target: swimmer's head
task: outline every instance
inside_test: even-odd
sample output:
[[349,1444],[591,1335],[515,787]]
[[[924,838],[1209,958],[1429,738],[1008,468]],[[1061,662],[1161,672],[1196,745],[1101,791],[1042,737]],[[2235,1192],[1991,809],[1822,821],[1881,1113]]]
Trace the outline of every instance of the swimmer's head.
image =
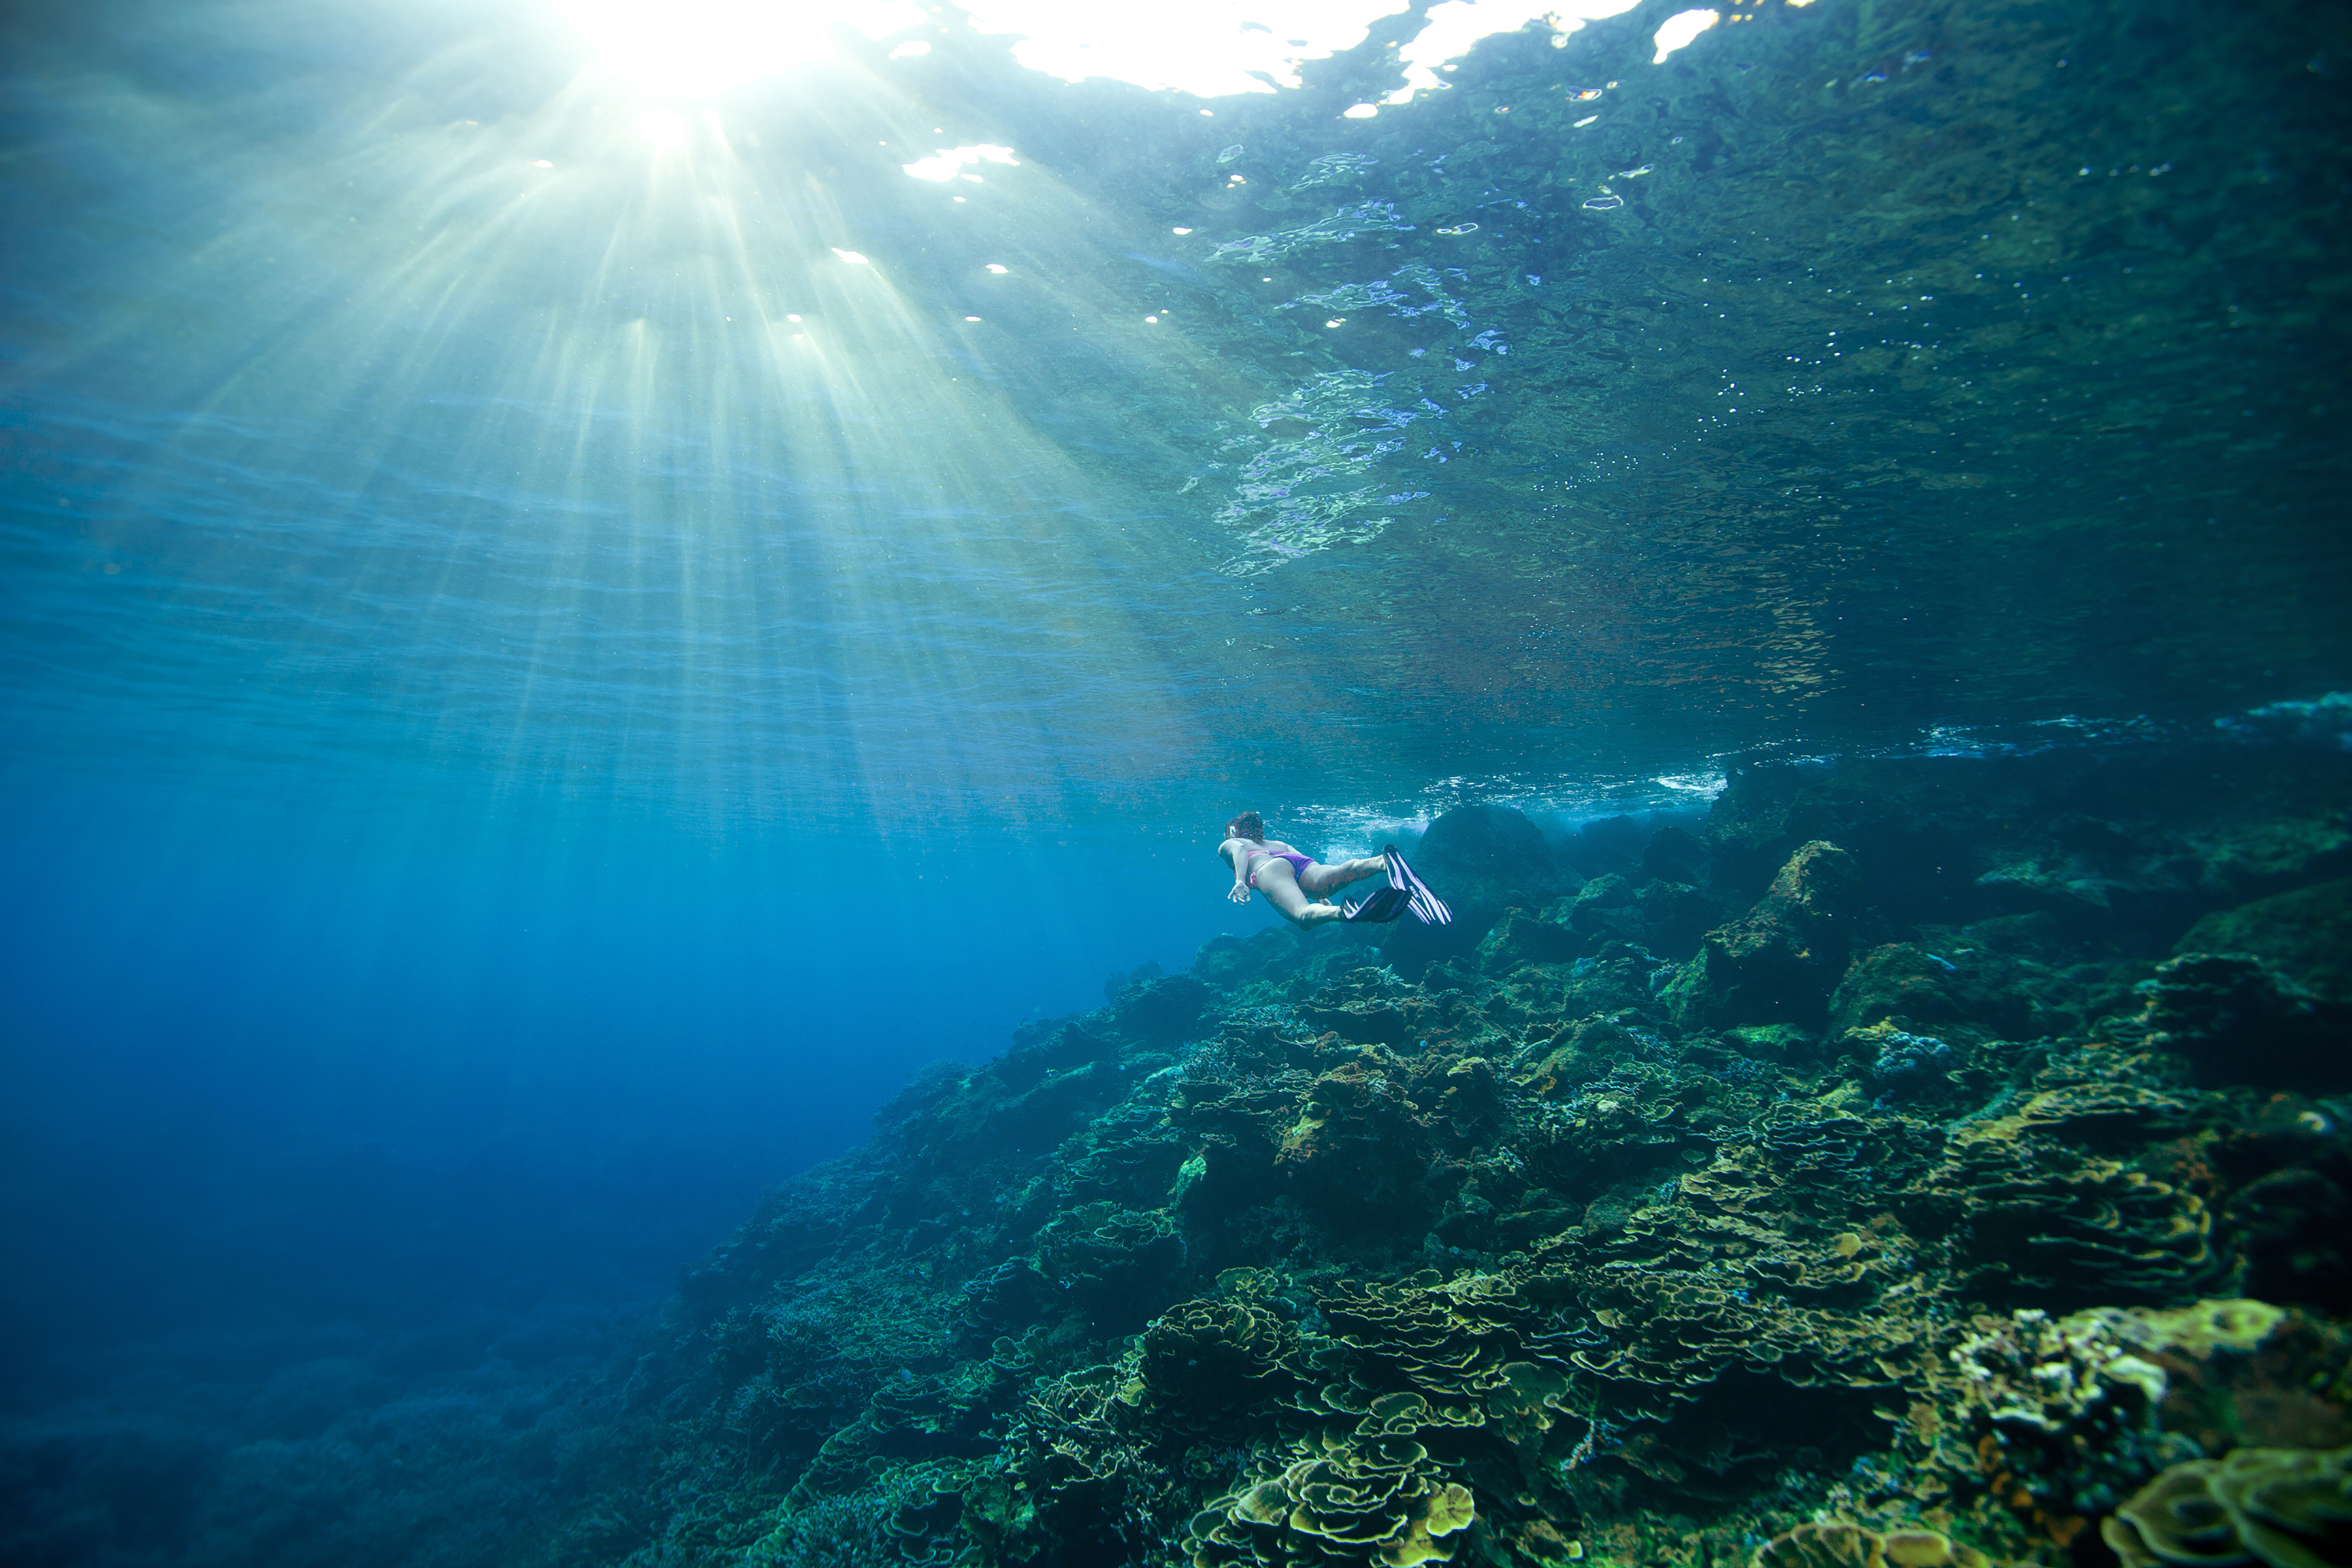
[[1244,811],[1229,821],[1224,831],[1228,839],[1236,837],[1257,841],[1264,841],[1265,830],[1262,816],[1256,811]]

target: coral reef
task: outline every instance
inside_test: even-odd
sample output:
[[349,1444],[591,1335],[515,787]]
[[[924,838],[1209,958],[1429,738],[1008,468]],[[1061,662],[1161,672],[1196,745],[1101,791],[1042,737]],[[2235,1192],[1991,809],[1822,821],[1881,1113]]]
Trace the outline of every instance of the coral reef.
[[2158,1568],[2166,1564],[2265,1564],[2269,1568],[2339,1568],[2352,1562],[2352,1447],[2331,1451],[2242,1447],[2220,1460],[2193,1459],[2173,1466],[2121,1506],[2102,1526],[2103,1537],[2127,1568]]
[[1499,806],[1440,818],[1420,863],[1461,877],[1458,930],[1280,931],[1207,944],[1187,975],[1114,975],[1102,1010],[1024,1029],[1002,1058],[929,1073],[882,1111],[868,1146],[789,1185],[684,1284],[667,1339],[628,1374],[658,1473],[604,1511],[650,1521],[635,1561],[963,1564],[1662,1563],[1804,1568],[2062,1563],[2107,1542],[2130,1563],[2339,1561],[2341,1458],[2276,1458],[2352,1444],[2352,1141],[2339,1089],[2347,1022],[2284,936],[2206,952],[2210,932],[2275,932],[2329,905],[2352,767],[2264,780],[2268,837],[2238,810],[2253,761],[2220,746],[2190,765],[2121,759],[2136,794],[2071,756],[1927,759],[1739,773],[1700,826],[1599,825],[1559,840]]

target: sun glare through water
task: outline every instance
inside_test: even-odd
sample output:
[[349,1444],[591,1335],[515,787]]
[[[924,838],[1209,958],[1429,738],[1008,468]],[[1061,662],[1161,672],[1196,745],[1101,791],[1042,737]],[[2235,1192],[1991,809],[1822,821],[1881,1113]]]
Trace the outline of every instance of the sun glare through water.
[[710,95],[831,55],[830,29],[844,25],[877,42],[919,26],[928,19],[922,8],[901,0],[851,0],[845,4],[814,4],[805,0],[556,0],[557,10],[593,47],[601,66],[647,91],[665,96]]
[[[1142,226],[1074,189],[1048,153],[927,101],[921,78],[957,48],[1009,49],[1025,65],[1204,95],[1276,92],[1303,62],[1367,42],[1389,0],[1296,5],[1285,11],[1057,9],[1032,0],[990,0],[965,19],[909,5],[551,0],[593,61],[529,108],[483,115],[476,57],[458,48],[350,115],[299,174],[270,181],[326,217],[300,233],[226,213],[196,258],[257,302],[232,350],[184,361],[187,459],[233,468],[267,460],[239,442],[286,414],[287,387],[336,427],[350,494],[404,471],[415,451],[500,476],[521,503],[449,498],[445,593],[405,599],[418,645],[527,671],[447,681],[442,666],[388,670],[392,701],[436,714],[415,752],[502,732],[512,788],[588,773],[609,750],[583,695],[618,708],[634,765],[740,781],[744,795],[800,810],[816,787],[928,816],[986,797],[1006,811],[1025,780],[1116,771],[1138,754],[1182,769],[1199,748],[1173,706],[1128,703],[1112,721],[1076,721],[1081,668],[1124,690],[1160,689],[1137,583],[1181,585],[1203,571],[1196,540],[1123,516],[1126,492],[1080,441],[1029,421],[1027,388],[1048,382],[1193,388],[1210,405],[1247,408],[1265,398],[1138,268],[1175,275],[1193,225]],[[1539,25],[1561,35],[1621,1],[1445,0],[1420,25],[1400,18],[1400,65],[1434,73],[1490,33]],[[793,668],[789,627],[850,627],[857,680],[836,689]],[[669,656],[662,628],[683,621],[762,668],[726,672]],[[222,546],[221,575],[254,570],[275,546],[257,529]],[[996,624],[1013,604],[1023,616],[991,637],[944,641],[929,627]],[[1221,641],[1198,658],[1240,670],[1264,650]],[[131,338],[158,327],[126,304],[117,331]],[[303,576],[287,595],[352,591]],[[289,637],[275,658],[327,658]],[[192,120],[179,140],[201,146],[211,129]],[[611,784],[663,797],[662,780]]]

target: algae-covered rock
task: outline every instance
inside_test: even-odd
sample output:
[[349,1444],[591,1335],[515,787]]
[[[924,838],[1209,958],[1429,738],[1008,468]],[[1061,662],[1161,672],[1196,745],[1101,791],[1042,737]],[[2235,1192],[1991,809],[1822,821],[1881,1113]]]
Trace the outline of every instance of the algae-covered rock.
[[1693,886],[1705,882],[1713,854],[1705,840],[1681,827],[1670,824],[1656,830],[1642,852],[1641,869],[1646,878],[1661,882]]
[[1478,966],[1488,974],[1507,974],[1529,964],[1552,964],[1570,961],[1583,944],[1584,936],[1572,928],[1517,909],[1508,910],[1481,942],[1478,952]]
[[2352,879],[2344,879],[2261,900],[2201,918],[2174,947],[2177,953],[2245,953],[2258,957],[2324,1000],[2352,1005]]
[[1722,1038],[1743,1055],[1764,1061],[1785,1063],[1799,1061],[1811,1055],[1815,1046],[1814,1036],[1794,1024],[1733,1026],[1721,1031]]
[[1408,916],[1390,928],[1381,945],[1383,957],[1411,972],[1434,960],[1471,952],[1509,908],[1540,910],[1573,886],[1573,874],[1558,864],[1539,828],[1524,813],[1502,805],[1455,807],[1434,819],[1413,853],[1413,868],[1451,908],[1455,919],[1448,925],[1426,926]]
[[2193,952],[2167,961],[2138,988],[2145,1003],[2140,1023],[2151,1046],[2180,1054],[2200,1084],[2234,1084],[2326,1094],[2352,1086],[2352,1006],[2318,998],[2259,959],[2247,954]]
[[1143,977],[1132,983],[1114,998],[1116,1024],[1141,1040],[1162,1044],[1173,1044],[1187,1038],[1215,995],[1211,987],[1197,977],[1187,975]]
[[1706,935],[1699,953],[1667,985],[1662,996],[1676,1022],[1688,1028],[1785,1021],[1817,1026],[1825,1018],[1827,999],[1861,933],[1863,910],[1859,872],[1853,857],[1832,843],[1816,841],[1802,846],[1789,858],[1760,901],[1741,918]]
[[1910,942],[1876,945],[1856,957],[1841,979],[1830,1003],[1832,1029],[1838,1031],[1856,1030],[1883,1023],[1926,1033],[1960,1029],[1975,1038],[1987,1034],[2022,1035],[2030,1029],[2033,1015],[2032,1001],[1989,984],[1948,958]]

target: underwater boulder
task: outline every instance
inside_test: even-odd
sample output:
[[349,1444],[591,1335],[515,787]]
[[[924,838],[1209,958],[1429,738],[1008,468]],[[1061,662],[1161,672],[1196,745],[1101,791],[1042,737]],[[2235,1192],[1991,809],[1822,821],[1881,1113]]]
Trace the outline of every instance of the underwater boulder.
[[1925,1029],[1958,1022],[1965,1014],[1949,981],[1958,973],[1953,965],[1908,942],[1878,945],[1856,957],[1840,982],[1831,1002],[1831,1026],[1837,1031],[1858,1030],[1889,1021],[1904,1027]]
[[2352,1086],[2352,1008],[2321,1000],[2256,957],[2245,954],[2193,952],[2167,961],[2137,989],[2146,1003],[2140,1021],[2149,1046],[2185,1057],[2197,1083],[2207,1086],[2235,1084],[2316,1094],[2336,1092]]
[[1641,871],[1652,880],[1696,886],[1705,882],[1713,853],[1705,840],[1681,827],[1670,824],[1655,831],[1641,854]]
[[1536,909],[1565,890],[1565,879],[1536,824],[1517,809],[1491,803],[1455,807],[1435,818],[1415,851],[1416,869],[1454,908],[1458,919],[1465,909],[1486,908],[1496,913],[1511,903]]
[[1454,808],[1436,817],[1413,853],[1413,868],[1454,913],[1452,924],[1430,927],[1408,917],[1391,925],[1381,949],[1384,959],[1403,972],[1415,973],[1433,961],[1471,952],[1507,909],[1540,910],[1569,889],[1573,879],[1558,865],[1539,829],[1525,814],[1507,805],[1481,804]]
[[1634,882],[1623,876],[1611,871],[1591,879],[1571,897],[1564,898],[1553,906],[1553,916],[1582,936],[1638,942],[1642,934],[1640,920],[1635,911],[1640,890]]
[[1228,934],[1213,937],[1197,950],[1190,973],[1195,978],[1219,989],[1234,990],[1259,977],[1269,967],[1294,952],[1295,944],[1283,930],[1269,928],[1243,938]]
[[1161,975],[1165,972],[1158,961],[1146,959],[1130,971],[1116,972],[1106,978],[1103,986],[1103,994],[1106,1002],[1115,1004],[1128,989]]
[[2331,790],[2324,778],[2315,787],[2309,782],[2278,790],[2280,781],[2265,779],[2273,787],[2252,795],[2252,816],[2183,836],[2200,864],[2200,883],[2222,896],[2279,892],[2352,870],[2352,802],[2339,775]]
[[1851,1031],[1887,1022],[1906,1029],[1948,1033],[1957,1028],[1972,1038],[1983,1034],[2022,1039],[2032,1032],[2036,1016],[2031,998],[2019,994],[2015,985],[1990,983],[1978,972],[1984,966],[1973,961],[1964,966],[1913,942],[1878,944],[1857,956],[1843,976],[1830,1002],[1832,1031]]
[[1968,905],[1972,851],[1998,833],[1998,823],[2016,805],[2017,780],[2002,777],[2003,765],[1969,757],[1849,759],[1832,765],[1814,762],[1750,765],[1731,770],[1707,816],[1704,836],[1711,853],[1710,870],[1716,886],[1749,895],[1761,889],[1788,857],[1808,842],[1829,839],[1851,850],[1869,867],[1876,900],[1899,907],[1906,919],[1948,919]]
[[1661,996],[1677,1023],[1687,1028],[1781,1021],[1817,1026],[1826,1017],[1826,1003],[1861,930],[1861,880],[1853,857],[1836,845],[1816,840],[1804,845],[1790,857],[1762,900],[1744,916],[1706,934],[1699,952],[1664,987]]
[[1367,1047],[1349,1060],[1320,1075],[1307,1089],[1291,1124],[1280,1135],[1274,1164],[1290,1190],[1314,1211],[1334,1220],[1390,1226],[1426,1206],[1430,1199],[1421,1184],[1433,1152],[1429,1128],[1417,1103],[1409,1098],[1394,1063],[1379,1047]]
[[1575,875],[1586,879],[1612,874],[1631,876],[1639,872],[1646,838],[1642,822],[1631,816],[1618,815],[1586,822],[1559,842],[1556,858]]
[[1717,900],[1691,884],[1659,880],[1646,884],[1637,896],[1634,911],[1641,943],[1662,957],[1680,963],[1696,953],[1706,931],[1721,922],[1727,910]]
[[1489,975],[1506,975],[1526,966],[1560,963],[1571,960],[1584,941],[1578,931],[1546,917],[1532,915],[1522,909],[1509,909],[1483,940],[1478,950],[1478,967]]
[[2272,1171],[2231,1194],[2223,1214],[2231,1236],[2245,1258],[2247,1287],[2272,1300],[2313,1305],[2337,1313],[2352,1308],[2352,1196],[2335,1176],[2302,1165]]
[[2175,953],[2247,953],[2259,958],[2325,1000],[2352,1005],[2352,879],[2343,879],[2253,901],[2201,918],[2175,946]]
[[1131,985],[1118,997],[1114,1016],[1117,1027],[1146,1044],[1171,1045],[1183,1041],[1195,1027],[1214,998],[1211,987],[1189,974],[1149,979]]

